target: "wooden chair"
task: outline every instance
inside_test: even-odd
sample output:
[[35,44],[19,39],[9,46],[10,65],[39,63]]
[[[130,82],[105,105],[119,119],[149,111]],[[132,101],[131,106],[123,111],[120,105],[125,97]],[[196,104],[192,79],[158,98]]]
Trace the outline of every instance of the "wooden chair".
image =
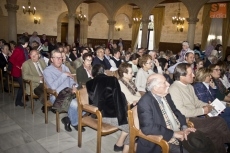
[[[129,110],[128,111],[128,117],[130,133],[129,132],[130,137],[129,152],[130,153],[135,153],[134,149],[135,147],[135,141],[136,137],[140,137],[154,143],[160,145],[162,149],[162,153],[169,153],[169,146],[167,142],[163,139],[163,136],[159,135],[147,135],[143,134],[139,128],[139,121],[137,112],[137,108],[136,106]],[[191,121],[187,120],[187,126],[191,128],[194,128],[194,124]]]
[[[43,79],[44,84],[43,82],[44,86],[44,99],[45,115],[45,124],[48,124],[48,107],[52,107],[54,110],[55,108],[53,107],[51,106],[54,106],[53,105],[49,99],[50,94],[51,95],[55,96],[56,99],[58,95],[56,91],[49,88],[47,86],[44,81]],[[60,116],[58,116],[62,113],[68,113],[64,111],[59,112],[56,108],[56,131],[59,133],[60,131]]]
[[135,151],[134,152],[135,145],[135,141],[136,137],[140,137],[158,145],[161,146],[162,150],[162,153],[169,153],[169,146],[167,142],[167,141],[164,140],[162,135],[147,135],[143,134],[139,128],[139,121],[137,113],[137,107],[135,107],[130,110],[128,110],[128,117],[130,133],[129,132],[130,140],[129,149],[129,153],[134,153]]
[[19,88],[20,86],[18,82],[13,80],[13,76],[11,76],[11,72],[9,70],[8,73],[8,77],[7,78],[8,80],[9,92],[12,92],[13,100],[15,99],[14,88]]
[[[118,128],[105,123],[102,123],[102,115],[100,111],[99,111],[97,107],[90,105],[89,104],[88,99],[88,95],[85,87],[82,89],[78,90],[76,94],[78,105],[78,147],[81,147],[82,143],[82,128],[83,126],[87,126],[97,130],[97,153],[101,153],[101,137],[115,132],[119,129]],[[88,116],[82,117],[82,113],[83,111],[86,112],[88,112],[97,116],[97,119],[95,119],[90,116]]]
[[29,92],[30,95],[31,107],[31,112],[33,115],[34,111],[34,99],[38,99],[39,97],[38,96],[34,94],[32,87],[32,81],[30,80],[24,80],[23,78],[23,96],[24,108],[25,110],[26,104],[26,97],[25,99],[26,95],[26,83],[29,87],[30,94]]
[[6,81],[7,78],[3,77],[3,73],[1,68],[0,70],[0,75],[1,89],[3,94],[4,90],[4,83],[2,82]]

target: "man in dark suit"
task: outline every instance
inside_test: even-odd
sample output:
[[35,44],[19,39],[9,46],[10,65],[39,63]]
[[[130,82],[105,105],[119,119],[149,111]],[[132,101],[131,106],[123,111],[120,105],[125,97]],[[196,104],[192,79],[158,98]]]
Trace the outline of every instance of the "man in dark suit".
[[[186,139],[188,134],[196,130],[193,128],[188,128],[186,124],[186,120],[184,115],[182,115],[180,111],[176,108],[169,94],[168,95],[169,84],[166,80],[164,76],[160,74],[153,74],[149,76],[147,82],[147,86],[148,92],[142,97],[138,103],[137,109],[138,113],[140,128],[143,133],[147,135],[162,135],[164,140],[168,141],[170,153],[176,153],[180,152],[179,141]],[[158,146],[146,140],[139,138],[137,148],[137,153],[153,153],[151,152],[157,153],[161,153],[161,148]],[[188,153],[188,150],[183,149],[183,153]]]
[[[104,57],[104,49],[102,47],[98,47],[96,50],[96,56],[93,61],[92,65],[95,66],[93,65],[99,64],[104,66],[105,70],[109,70],[114,71],[110,63],[107,58]],[[117,70],[116,68],[115,70]]]
[[[2,53],[0,53],[0,67],[2,71],[3,77],[7,78],[7,72],[8,59],[9,49],[8,45],[4,44],[2,48]],[[4,81],[4,91],[7,92],[8,92],[8,83],[6,78],[6,81]]]

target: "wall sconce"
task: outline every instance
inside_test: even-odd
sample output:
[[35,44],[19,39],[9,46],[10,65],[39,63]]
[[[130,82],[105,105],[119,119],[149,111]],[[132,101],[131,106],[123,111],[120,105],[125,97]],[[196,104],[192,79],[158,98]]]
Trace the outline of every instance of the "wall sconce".
[[120,31],[121,30],[120,27],[115,27],[116,32],[117,31]]
[[37,19],[35,16],[34,18],[34,24],[40,24],[40,17]]
[[179,27],[181,26],[177,26],[177,31],[179,32],[183,32],[184,26]]

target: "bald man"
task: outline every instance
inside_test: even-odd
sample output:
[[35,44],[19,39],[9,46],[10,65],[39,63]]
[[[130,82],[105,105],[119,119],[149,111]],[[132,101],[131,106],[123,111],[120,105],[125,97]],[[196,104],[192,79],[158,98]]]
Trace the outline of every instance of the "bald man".
[[[187,135],[191,132],[195,132],[196,129],[187,127],[185,116],[181,114],[181,113],[175,106],[169,94],[168,95],[169,84],[166,80],[164,76],[160,74],[153,74],[148,77],[147,84],[147,88],[148,90],[138,103],[137,109],[138,113],[140,129],[146,135],[162,135],[164,140],[168,141],[170,153],[176,153],[180,152],[179,141],[177,140],[181,140],[187,139]],[[151,152],[157,153],[161,153],[161,148],[153,143],[151,143],[146,140],[139,138],[137,148],[137,153],[153,153]],[[188,153],[188,151],[183,148],[183,153]]]

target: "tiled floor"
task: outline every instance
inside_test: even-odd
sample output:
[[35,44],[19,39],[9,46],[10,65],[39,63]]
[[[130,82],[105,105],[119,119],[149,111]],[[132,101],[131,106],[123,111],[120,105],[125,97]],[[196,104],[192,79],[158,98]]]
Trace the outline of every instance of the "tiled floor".
[[[41,110],[42,105],[37,101],[35,101],[35,112],[32,116],[29,102],[25,110],[23,107],[15,107],[14,102],[11,95],[7,93],[0,93],[0,153],[64,153],[96,153],[96,132],[92,129],[86,127],[86,131],[83,134],[83,139],[82,148],[77,147],[77,131],[73,130],[72,132],[66,132],[62,123],[61,124],[61,129],[60,133],[56,133],[56,121],[55,114],[49,111],[49,120],[48,124],[45,124],[44,115]],[[102,153],[113,153],[113,146],[115,143],[117,138],[119,137],[120,131],[102,138]],[[62,118],[65,114],[61,114]]]

